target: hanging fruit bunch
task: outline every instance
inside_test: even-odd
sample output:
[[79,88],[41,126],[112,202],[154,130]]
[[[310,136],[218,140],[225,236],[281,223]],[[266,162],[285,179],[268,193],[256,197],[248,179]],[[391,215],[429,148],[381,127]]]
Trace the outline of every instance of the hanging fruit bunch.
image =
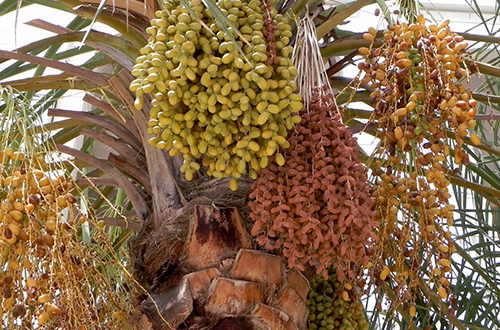
[[376,239],[373,233],[374,226],[372,206],[374,201],[370,196],[365,169],[358,159],[358,148],[356,139],[340,121],[338,112],[329,95],[318,89],[312,100],[300,113],[302,120],[289,134],[290,148],[280,151],[284,156],[285,166],[278,166],[272,162],[267,168],[261,170],[252,188],[249,205],[252,210],[250,216],[255,222],[251,232],[265,249],[282,253],[288,260],[288,266],[304,270],[306,266],[311,266],[327,280],[327,266],[336,265],[340,281],[358,276],[362,266],[368,262],[366,250]]
[[363,305],[359,302],[360,292],[359,288],[348,283],[343,283],[338,280],[335,272],[331,266],[328,270],[328,279],[317,276],[311,281],[311,287],[306,304],[309,312],[308,323],[308,330],[326,329],[329,330],[345,330],[349,329],[354,330],[366,330],[370,327],[366,318]]
[[[151,36],[146,46],[142,48],[132,73],[136,78],[129,88],[136,93],[136,108],[142,110],[145,94],[153,96],[148,132],[154,136],[148,141],[158,148],[170,150],[170,155],[182,154],[185,162],[180,169],[185,175],[186,180],[192,180],[194,174],[202,165],[207,167],[207,174],[217,178],[232,177],[230,185],[233,190],[237,188],[236,179],[247,173],[254,179],[258,170],[267,166],[270,156],[274,156],[279,147],[287,148],[289,144],[286,139],[287,132],[300,118],[292,115],[302,108],[301,97],[295,93],[296,85],[293,79],[297,74],[290,58],[292,47],[288,45],[292,32],[287,19],[264,1],[255,0],[245,1],[218,1],[217,5],[233,26],[241,32],[242,41],[233,42],[238,36],[233,28],[229,26],[230,35],[218,26],[214,18],[199,0],[192,0],[188,2],[195,15],[178,1],[166,1],[164,10],[159,11],[147,31]],[[282,165],[283,155],[277,155],[276,160]],[[211,30],[205,29],[201,23],[205,24]]]
[[0,323],[9,325],[6,329],[22,328],[57,329],[101,329],[122,328],[127,323],[123,317],[114,318],[112,313],[122,313],[132,307],[126,302],[127,292],[116,293],[117,285],[103,274],[108,267],[118,267],[112,260],[103,261],[100,254],[107,254],[105,237],[100,230],[91,238],[103,244],[99,251],[78,239],[77,232],[80,224],[91,220],[79,211],[77,200],[74,194],[78,195],[77,190],[62,164],[46,148],[46,137],[31,134],[27,132],[31,120],[26,104],[8,88],[0,88],[0,94],[3,110],[0,120],[0,139],[2,147],[0,154],[0,245],[2,256],[0,263]]
[[[416,313],[413,304],[414,294],[423,279],[444,299],[448,298],[451,255],[455,248],[448,229],[453,223],[453,206],[449,201],[451,196],[448,190],[451,175],[455,165],[460,164],[468,165],[469,160],[462,147],[464,137],[468,135],[468,129],[474,127],[475,101],[470,90],[469,72],[464,60],[466,44],[463,37],[451,32],[447,21],[438,26],[428,25],[421,14],[414,24],[399,23],[388,27],[383,36],[383,45],[377,48],[359,48],[363,59],[358,66],[364,74],[360,82],[366,84],[372,89],[373,120],[378,121],[378,136],[381,140],[371,165],[375,184],[372,195],[375,199],[376,220],[380,223],[378,233],[380,240],[375,249],[375,257],[370,264],[372,277],[376,285],[393,280],[395,285],[394,289],[413,317]],[[374,41],[376,30],[372,28],[363,36],[369,41]],[[481,143],[476,135],[470,133],[470,140],[475,144]],[[467,78],[465,86],[461,78]]]

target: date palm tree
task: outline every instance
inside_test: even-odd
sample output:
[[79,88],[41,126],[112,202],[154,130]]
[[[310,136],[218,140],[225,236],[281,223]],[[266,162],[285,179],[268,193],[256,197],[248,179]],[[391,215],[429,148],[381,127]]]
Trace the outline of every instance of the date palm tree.
[[[82,329],[119,329],[110,319],[125,318],[126,327],[135,329],[308,329],[306,303],[313,272],[286,269],[283,257],[262,252],[250,232],[253,224],[249,217],[248,198],[253,180],[248,177],[240,178],[236,192],[229,188],[229,179],[214,179],[203,168],[188,182],[181,172],[182,159],[151,145],[148,130],[152,99],[145,99],[142,111],[137,111],[134,102],[136,95],[129,90],[135,62],[148,40],[148,28],[163,4],[153,1],[38,0],[29,2],[5,0],[0,5],[0,18],[34,5],[51,8],[71,15],[72,21],[66,26],[59,26],[55,17],[42,17],[27,23],[55,34],[14,50],[0,50],[0,84],[17,90],[11,97],[28,99],[30,112],[26,114],[36,123],[41,118],[66,118],[27,128],[30,135],[46,129],[58,151],[71,157],[66,170],[76,173],[76,183],[82,190],[76,198],[86,199],[95,221],[76,232],[82,241],[96,228],[102,231],[117,260],[116,272],[105,273],[108,281],[117,287],[116,294],[132,291],[136,297],[128,302],[136,309],[128,315],[98,315],[99,321],[62,324],[53,323],[52,327],[68,329],[77,324]],[[402,329],[500,329],[500,273],[498,251],[500,193],[498,131],[499,76],[496,22],[492,19],[481,21],[489,34],[478,35],[467,31],[461,34],[469,42],[475,68],[481,72],[482,83],[472,95],[479,102],[476,132],[483,142],[476,145],[466,138],[464,149],[471,161],[458,169],[450,179],[456,199],[454,239],[457,257],[452,262],[452,280],[449,286],[451,299],[444,302],[433,292],[438,289],[424,285],[415,298],[416,311],[413,317],[402,304],[395,304],[386,315],[380,307],[385,301],[398,301],[390,281],[363,295],[366,315],[371,329],[398,327]],[[372,110],[357,109],[353,104],[358,101],[373,106],[370,99],[374,88],[364,84],[352,86],[352,80],[339,75],[340,71],[359,62],[360,47],[377,47],[383,42],[383,31],[375,31],[374,42],[362,34],[343,29],[343,22],[375,1],[358,0],[339,5],[321,1],[281,1],[272,4],[278,12],[297,19],[309,15],[315,24],[322,57],[327,64],[325,72],[337,94],[337,104],[344,104],[343,121],[354,132],[364,131],[380,139],[375,122],[365,123],[373,118]],[[59,100],[75,91],[81,91],[90,111],[72,111],[59,108]],[[219,23],[221,30],[228,29],[228,20],[211,0],[203,0],[204,4]],[[410,21],[415,18],[416,2],[399,1],[399,9]],[[35,322],[23,323],[20,313],[15,323],[0,323],[6,329],[13,329],[19,322],[27,329],[43,328]],[[360,157],[372,171],[375,154],[361,153]],[[394,15],[388,11],[384,1],[376,1],[389,22],[393,23]],[[109,33],[94,29],[96,21],[109,27],[115,32]],[[480,6],[473,1],[471,8],[482,19]],[[79,65],[71,64],[82,53],[87,59]],[[58,73],[48,73],[47,68],[57,69]],[[298,28],[293,25],[292,41]],[[93,238],[89,243],[99,245],[99,241]],[[69,146],[78,137],[80,142]]]

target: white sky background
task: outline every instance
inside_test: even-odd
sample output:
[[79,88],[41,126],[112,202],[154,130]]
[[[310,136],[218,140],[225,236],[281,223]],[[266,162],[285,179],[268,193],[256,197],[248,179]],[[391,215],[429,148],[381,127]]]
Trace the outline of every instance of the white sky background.
[[[16,14],[13,12],[0,18],[0,50],[13,50],[29,44],[38,40],[56,35],[56,34],[25,24],[33,20],[38,19],[46,21],[52,24],[65,27],[74,19],[74,15],[55,9],[43,7],[36,5],[31,5],[23,8],[19,11],[16,25]],[[85,94],[84,92],[73,91],[67,93],[60,101],[58,105],[61,109],[70,110],[82,110],[83,104],[81,100]],[[94,53],[87,53],[88,55],[79,56],[78,58],[72,58],[71,64],[82,64]],[[112,29],[99,23],[95,23],[93,28],[98,30],[113,34],[114,33]],[[61,50],[79,46],[79,43],[67,43],[61,46]],[[9,61],[0,64],[0,71],[15,62],[13,61]],[[61,72],[58,70],[47,68],[45,74],[56,74]],[[29,71],[22,76],[29,77],[31,71]],[[40,57],[43,53],[38,55]]]
[[[68,24],[71,19],[71,15],[64,13],[59,10],[44,7],[42,12],[40,6],[32,5],[21,9],[18,15],[17,40],[17,46],[23,46],[44,37],[48,37],[55,34],[23,24],[35,19],[45,19],[52,22],[52,23],[64,26]],[[4,50],[8,49],[9,50],[15,48],[15,38],[14,34],[15,28],[15,13],[11,13],[1,18],[0,29],[0,49]]]

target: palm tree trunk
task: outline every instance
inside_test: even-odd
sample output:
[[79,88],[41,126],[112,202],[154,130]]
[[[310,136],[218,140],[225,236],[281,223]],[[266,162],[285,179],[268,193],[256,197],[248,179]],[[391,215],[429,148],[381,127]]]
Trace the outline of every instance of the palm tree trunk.
[[[164,219],[155,227],[146,225],[134,244],[137,275],[145,287],[149,289],[149,297],[145,296],[141,303],[143,318],[147,317],[151,329],[305,329],[306,313],[305,303],[309,287],[307,279],[297,270],[286,271],[281,257],[264,253],[253,249],[253,242],[248,232],[249,223],[240,213],[245,213],[244,209],[213,202],[213,198],[199,197],[189,202],[170,217]],[[236,193],[227,188],[227,180],[218,181],[219,190],[226,189],[228,195]],[[248,189],[248,185],[241,185]]]

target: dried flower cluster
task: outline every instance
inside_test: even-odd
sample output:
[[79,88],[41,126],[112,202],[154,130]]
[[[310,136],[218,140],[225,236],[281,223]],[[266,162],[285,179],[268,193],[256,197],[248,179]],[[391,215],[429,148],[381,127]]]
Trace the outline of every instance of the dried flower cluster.
[[339,120],[336,108],[330,103],[329,96],[315,96],[308,109],[301,112],[302,122],[289,132],[290,148],[282,152],[285,156],[285,166],[278,166],[273,162],[266,168],[261,170],[250,195],[251,218],[255,221],[251,234],[257,237],[257,242],[266,249],[281,252],[288,260],[288,266],[304,270],[306,265],[315,267],[317,273],[327,277],[326,268],[335,264],[339,272],[339,277],[342,281],[346,276],[354,277],[356,268],[367,263],[366,247],[372,244],[375,239],[372,229],[377,224],[371,220],[374,213],[371,209],[374,200],[370,196],[364,167],[359,163],[357,144],[351,133]]

